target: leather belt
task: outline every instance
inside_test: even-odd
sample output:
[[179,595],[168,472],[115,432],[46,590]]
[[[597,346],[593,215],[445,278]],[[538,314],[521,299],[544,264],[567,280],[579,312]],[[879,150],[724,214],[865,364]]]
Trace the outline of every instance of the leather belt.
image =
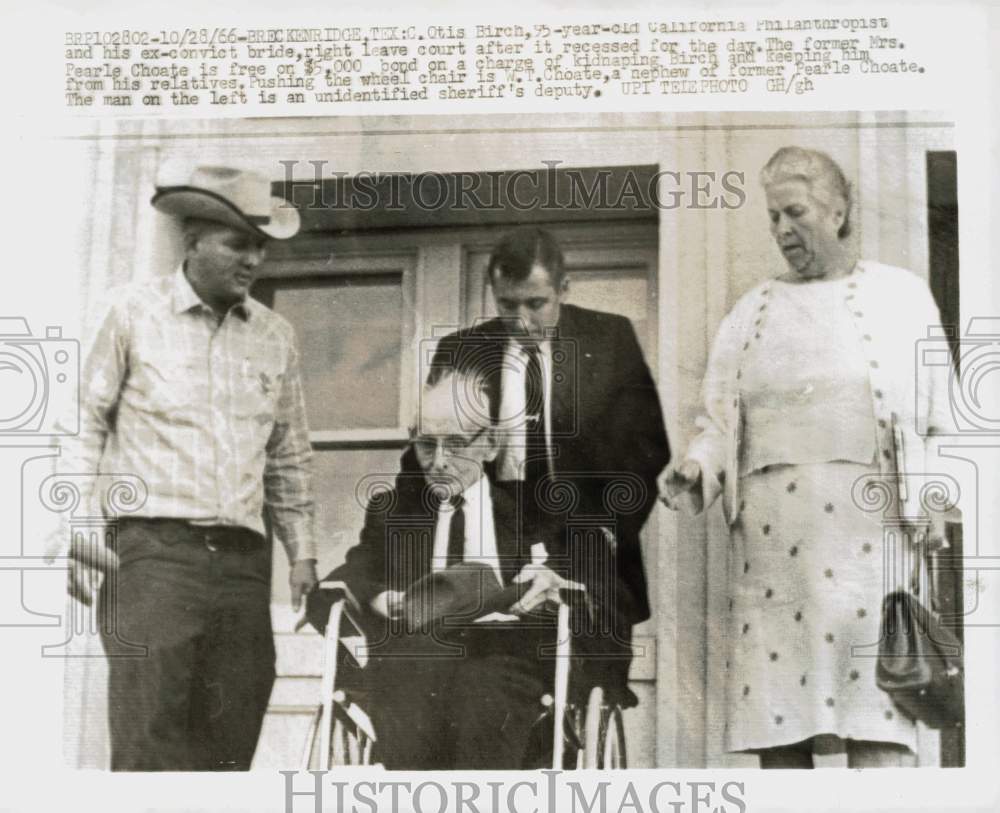
[[119,533],[130,531],[155,535],[160,541],[166,544],[184,543],[202,545],[211,552],[232,551],[242,553],[250,553],[261,549],[265,543],[264,537],[252,530],[244,527],[225,525],[202,525],[179,519],[169,518],[124,518],[119,521]]

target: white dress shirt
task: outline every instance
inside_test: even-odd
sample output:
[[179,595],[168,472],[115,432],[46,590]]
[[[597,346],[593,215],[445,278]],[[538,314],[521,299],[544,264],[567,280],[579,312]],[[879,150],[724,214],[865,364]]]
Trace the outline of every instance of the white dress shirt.
[[[463,561],[477,561],[490,565],[502,587],[503,583],[501,575],[491,492],[488,479],[484,474],[478,481],[464,491],[461,509],[465,517],[464,530]],[[432,571],[437,572],[447,567],[451,520],[455,510],[460,510],[443,500],[439,508],[435,523]],[[535,565],[544,564],[548,558],[544,543],[534,543],[531,549],[531,562]]]
[[486,563],[493,569],[502,585],[496,539],[492,499],[488,481],[485,475],[462,493],[463,501],[460,509],[454,507],[447,501],[443,501],[439,508],[435,524],[432,570],[436,572],[445,568],[447,564],[451,521],[455,510],[462,510],[465,516],[464,531],[463,561],[477,561]]
[[[526,395],[526,375],[529,355],[523,344],[515,339],[511,339],[506,347],[501,378],[501,400],[498,419],[501,445],[497,461],[497,476],[500,481],[522,480],[524,475],[524,463],[526,454],[528,422],[533,416],[527,414]],[[539,362],[541,367],[544,410],[546,452],[551,460],[551,392],[552,350],[550,341],[544,340],[539,343]]]

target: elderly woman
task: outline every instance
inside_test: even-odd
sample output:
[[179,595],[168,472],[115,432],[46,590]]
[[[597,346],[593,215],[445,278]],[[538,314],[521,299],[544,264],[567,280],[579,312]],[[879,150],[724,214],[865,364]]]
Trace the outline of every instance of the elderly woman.
[[926,435],[948,424],[947,370],[915,369],[915,344],[940,318],[925,283],[908,271],[857,258],[850,235],[851,190],[839,166],[827,154],[795,147],[778,149],[762,171],[771,233],[788,267],[784,273],[753,288],[739,300],[718,328],[704,381],[705,413],[685,457],[660,476],[661,499],[672,509],[685,502],[700,512],[722,493],[730,532],[725,737],[727,751],[758,753],[762,767],[812,767],[813,751],[846,750],[849,766],[909,765],[914,763],[915,727],[876,685],[875,672],[881,601],[888,587],[883,560],[883,513],[871,512],[857,489],[867,479],[887,485],[898,516],[916,517],[919,488],[898,493],[899,477],[923,471]]

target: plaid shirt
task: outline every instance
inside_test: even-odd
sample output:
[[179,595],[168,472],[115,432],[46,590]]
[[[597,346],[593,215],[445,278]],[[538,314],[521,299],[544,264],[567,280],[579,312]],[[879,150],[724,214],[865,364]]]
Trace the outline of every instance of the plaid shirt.
[[[233,307],[220,324],[211,309],[202,302],[180,270],[160,281],[127,287],[108,310],[87,353],[81,384],[80,435],[63,444],[61,472],[131,474],[140,477],[149,492],[144,503],[128,516],[181,518],[194,522],[242,526],[264,534],[263,512],[266,506],[273,530],[286,549],[290,561],[316,557],[309,466],[311,453],[294,331],[288,321],[251,299]],[[91,482],[86,504],[96,497]]]

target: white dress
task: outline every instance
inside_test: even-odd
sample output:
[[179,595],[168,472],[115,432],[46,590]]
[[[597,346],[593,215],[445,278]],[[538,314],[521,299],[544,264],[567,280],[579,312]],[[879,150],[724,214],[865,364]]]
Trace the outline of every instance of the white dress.
[[745,418],[740,457],[740,512],[730,531],[726,682],[727,701],[726,747],[730,752],[791,744],[816,735],[898,743],[915,749],[915,728],[876,686],[875,671],[881,602],[887,588],[881,515],[860,510],[851,497],[858,478],[879,475],[879,450],[867,365],[848,312],[841,306],[850,277],[804,283],[773,282],[767,303],[738,362],[737,383]]

